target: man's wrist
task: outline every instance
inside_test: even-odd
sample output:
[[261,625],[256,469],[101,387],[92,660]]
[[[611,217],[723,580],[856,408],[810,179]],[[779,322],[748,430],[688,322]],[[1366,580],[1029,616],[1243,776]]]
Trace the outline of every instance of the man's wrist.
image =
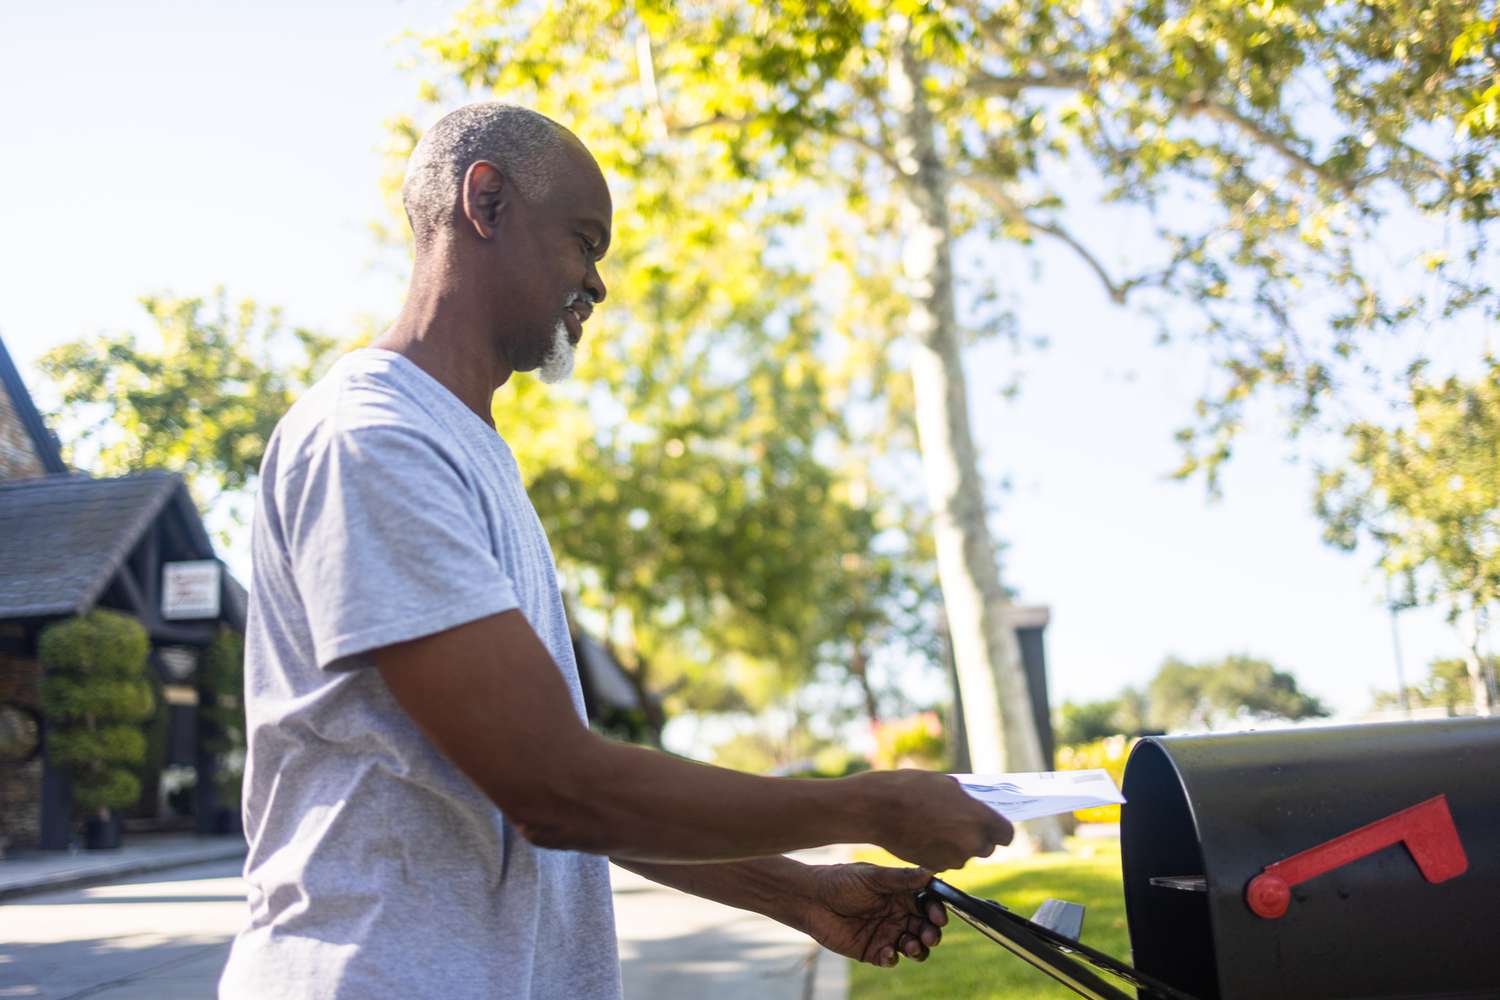
[[802,933],[809,933],[813,911],[820,905],[817,884],[819,876],[819,866],[805,864],[794,859],[786,858],[787,864],[780,875],[781,888],[777,895],[777,911],[765,914],[782,923]]
[[837,803],[837,811],[840,819],[837,843],[868,843],[881,846],[881,833],[886,817],[879,800],[879,778],[873,773],[867,772],[839,779],[841,794]]

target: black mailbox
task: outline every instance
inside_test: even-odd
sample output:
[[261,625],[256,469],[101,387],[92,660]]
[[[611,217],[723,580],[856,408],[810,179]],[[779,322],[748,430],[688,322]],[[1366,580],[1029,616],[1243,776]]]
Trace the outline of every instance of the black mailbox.
[[1334,998],[1479,1000],[1500,998],[1500,718],[1452,720],[1141,740],[1126,765],[1121,833],[1125,898],[1135,968],[1202,1000],[1330,1000]]

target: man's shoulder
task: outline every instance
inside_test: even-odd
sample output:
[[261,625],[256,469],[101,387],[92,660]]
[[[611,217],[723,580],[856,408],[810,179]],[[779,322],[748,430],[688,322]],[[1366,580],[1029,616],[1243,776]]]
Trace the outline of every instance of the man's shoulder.
[[331,449],[355,444],[375,448],[385,441],[415,439],[440,450],[447,436],[437,415],[398,368],[387,359],[355,353],[343,357],[293,404],[278,423],[266,453],[273,465],[265,472],[288,471]]

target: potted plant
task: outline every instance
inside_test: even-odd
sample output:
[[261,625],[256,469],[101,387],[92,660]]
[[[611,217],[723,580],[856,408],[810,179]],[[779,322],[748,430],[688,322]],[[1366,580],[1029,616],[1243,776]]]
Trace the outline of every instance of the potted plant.
[[240,799],[246,748],[246,725],[243,698],[244,677],[243,672],[244,645],[242,636],[232,629],[223,626],[211,645],[205,650],[202,662],[204,695],[200,711],[206,725],[205,748],[215,756],[214,785],[216,807],[213,822],[214,833],[241,833]]
[[120,810],[138,800],[141,789],[138,777],[129,769],[144,758],[147,740],[140,726],[154,711],[154,695],[147,674],[149,639],[144,628],[132,618],[116,612],[97,610],[47,626],[40,635],[38,650],[42,666],[41,705],[47,728],[45,738],[49,758],[70,774],[73,801],[85,817],[85,846],[93,850],[120,846]]

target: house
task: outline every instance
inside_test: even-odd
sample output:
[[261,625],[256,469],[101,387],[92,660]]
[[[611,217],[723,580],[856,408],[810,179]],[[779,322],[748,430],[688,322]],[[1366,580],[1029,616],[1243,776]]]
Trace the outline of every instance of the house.
[[142,800],[127,816],[141,821],[164,820],[157,779],[161,770],[174,764],[195,769],[195,813],[200,833],[213,821],[213,756],[203,751],[198,726],[198,658],[224,625],[243,633],[247,593],[220,561],[181,476],[153,470],[116,478],[95,478],[69,470],[5,348],[0,341],[0,845],[65,849],[73,838],[68,776],[50,765],[38,698],[43,667],[37,660],[37,637],[46,624],[102,607],[130,614],[144,626],[151,640],[150,660],[158,693],[158,738],[147,763]]

